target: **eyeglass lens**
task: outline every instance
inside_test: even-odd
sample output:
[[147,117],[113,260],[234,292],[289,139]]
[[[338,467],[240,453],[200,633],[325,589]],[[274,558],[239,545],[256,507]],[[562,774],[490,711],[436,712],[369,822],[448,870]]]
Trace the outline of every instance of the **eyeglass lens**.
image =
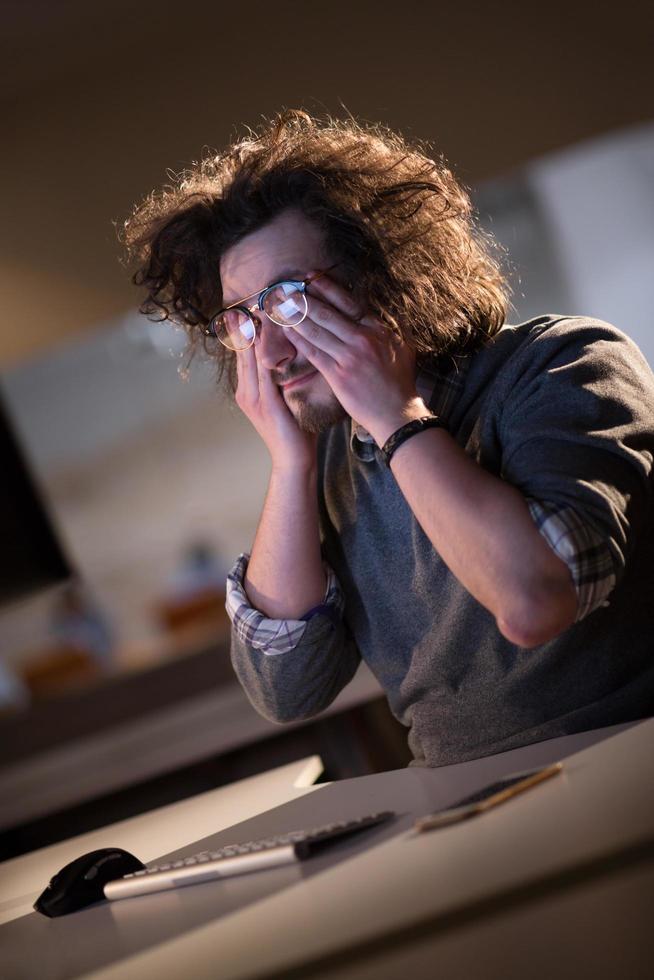
[[[308,309],[306,297],[302,288],[291,282],[282,282],[265,291],[262,301],[262,311],[275,323],[282,326],[299,324],[305,317]],[[224,311],[213,323],[215,335],[223,344],[233,350],[244,350],[253,344],[256,334],[256,326],[252,317],[239,308],[233,308]]]
[[307,303],[305,293],[291,282],[283,282],[266,291],[263,301],[263,310],[269,318],[279,325],[295,325],[303,320],[307,312]]
[[255,323],[252,318],[241,310],[235,308],[226,311],[216,318],[213,325],[216,337],[226,346],[234,350],[240,350],[247,349],[254,341],[256,332]]

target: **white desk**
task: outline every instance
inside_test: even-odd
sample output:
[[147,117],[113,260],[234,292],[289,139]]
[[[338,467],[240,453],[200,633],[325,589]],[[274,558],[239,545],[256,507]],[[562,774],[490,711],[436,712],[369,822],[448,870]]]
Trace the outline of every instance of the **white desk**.
[[[1,973],[6,980],[44,980],[83,976],[97,980],[147,980],[266,977],[314,977],[356,980],[405,977],[512,978],[612,977],[619,963],[621,980],[639,977],[654,952],[650,922],[654,884],[654,724],[652,720],[616,733],[610,729],[543,743],[440,770],[408,769],[289,793],[282,805],[271,797],[267,809],[228,832],[221,831],[200,842],[195,837],[192,800],[174,806],[186,808],[184,845],[180,847],[180,827],[153,813],[137,819],[150,827],[149,847],[129,846],[121,824],[76,840],[74,853],[109,844],[128,847],[147,861],[165,856],[182,856],[204,848],[380,809],[396,809],[398,821],[341,844],[295,869],[282,869],[96,907],[51,921],[33,912],[0,925],[0,947],[11,960]],[[510,772],[565,757],[564,773],[482,817],[426,835],[411,834],[412,819]],[[24,908],[62,861],[52,861],[57,846],[12,861],[8,901],[16,900],[16,884],[22,881]],[[214,791],[238,802],[245,784]],[[29,862],[32,894],[21,871]],[[199,836],[207,830],[206,810]]]
[[138,855],[143,862],[152,862],[161,855],[163,849],[176,850],[256,816],[267,809],[279,806],[318,788],[314,783],[322,773],[322,764],[319,756],[312,756],[224,787],[209,791],[29,853],[0,864],[0,924],[14,920],[31,912],[34,901],[53,873],[81,854],[103,847],[121,847]]

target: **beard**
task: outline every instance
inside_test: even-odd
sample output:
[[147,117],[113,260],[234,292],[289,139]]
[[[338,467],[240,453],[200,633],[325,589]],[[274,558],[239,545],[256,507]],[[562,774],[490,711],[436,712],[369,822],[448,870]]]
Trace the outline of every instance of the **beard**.
[[[286,395],[282,395],[289,410],[293,415],[300,429],[308,434],[318,434],[323,432],[349,417],[323,378],[327,392],[321,396],[315,392],[313,398],[309,394],[300,390],[290,392]],[[307,373],[311,369],[311,365],[307,364],[301,365],[295,364],[290,372],[286,373],[283,380],[288,381]],[[314,383],[316,379],[312,379],[309,386]]]
[[322,433],[348,417],[346,412],[334,396],[326,402],[313,402],[300,396],[295,396],[292,404],[288,406],[302,431],[312,434]]

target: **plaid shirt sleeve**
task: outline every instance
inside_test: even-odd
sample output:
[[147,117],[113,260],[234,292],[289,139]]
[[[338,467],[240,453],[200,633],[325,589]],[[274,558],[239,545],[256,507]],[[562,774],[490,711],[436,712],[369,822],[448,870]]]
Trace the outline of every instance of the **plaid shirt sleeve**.
[[239,556],[227,579],[226,596],[226,609],[239,639],[247,645],[269,656],[275,656],[290,652],[298,646],[306,630],[309,620],[319,614],[326,615],[336,623],[342,616],[344,605],[343,595],[336,576],[327,563],[322,563],[327,579],[326,592],[322,603],[312,608],[299,619],[271,619],[252,607],[246,594],[243,583],[250,555],[244,553]]
[[577,622],[600,606],[608,605],[607,598],[616,584],[619,570],[618,562],[605,538],[583,521],[574,509],[568,506],[559,506],[528,498],[527,501],[531,515],[539,531],[554,551],[567,565],[572,575],[578,598]]

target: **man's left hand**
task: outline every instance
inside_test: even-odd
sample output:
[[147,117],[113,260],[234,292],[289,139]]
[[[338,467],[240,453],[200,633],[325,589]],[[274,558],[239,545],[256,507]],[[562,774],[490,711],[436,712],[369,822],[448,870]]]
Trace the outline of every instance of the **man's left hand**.
[[390,328],[371,312],[361,315],[353,298],[340,284],[322,274],[309,288],[307,317],[299,325],[283,328],[298,351],[322,374],[345,411],[371,434],[378,445],[382,445],[391,434],[408,421],[428,414],[428,410],[416,391],[415,378],[415,354],[406,343],[395,337]]

